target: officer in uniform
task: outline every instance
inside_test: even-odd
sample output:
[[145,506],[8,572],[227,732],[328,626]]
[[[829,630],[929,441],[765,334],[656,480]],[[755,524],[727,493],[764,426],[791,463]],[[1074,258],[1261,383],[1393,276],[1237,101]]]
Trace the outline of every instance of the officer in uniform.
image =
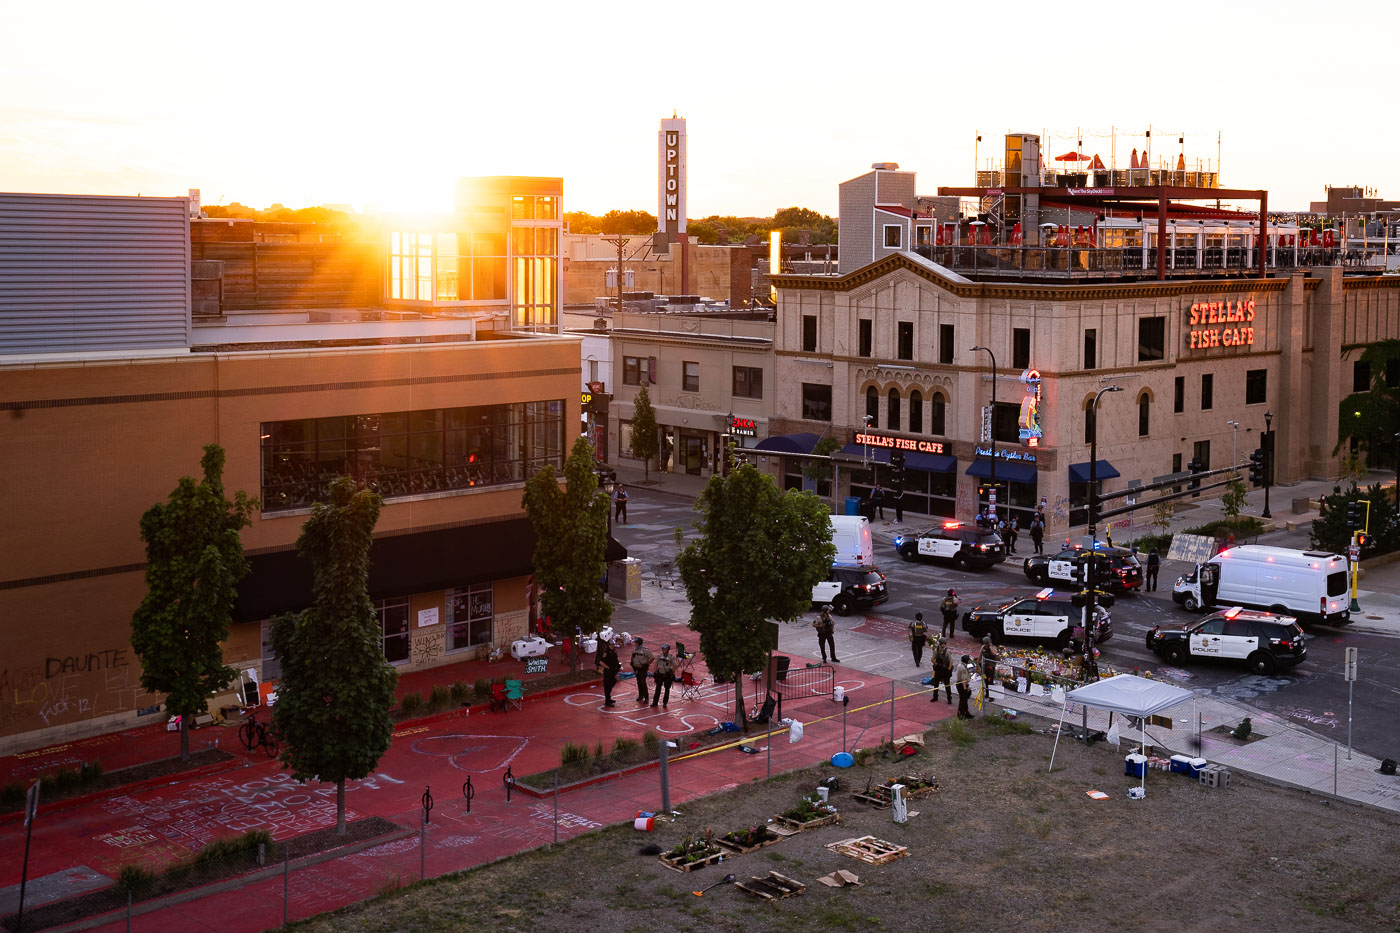
[[995,679],[997,671],[997,664],[1000,658],[992,643],[990,635],[985,635],[982,640],[982,646],[979,657],[982,676],[981,692],[984,703],[989,697],[990,683]]
[[909,635],[912,652],[916,668],[920,667],[924,649],[928,635],[927,625],[923,621],[922,611],[916,612],[914,620],[909,626]]
[[656,658],[653,675],[654,685],[651,707],[656,708],[659,700],[664,709],[669,703],[669,693],[674,680],[675,658],[670,655],[670,643],[663,643],[661,647],[661,655]]
[[956,625],[959,603],[954,589],[949,589],[946,596],[940,606],[942,617],[942,624],[940,635],[946,639],[954,636],[956,631]]
[[644,704],[648,702],[647,676],[654,657],[650,649],[644,647],[642,638],[638,637],[633,640],[635,645],[630,660],[630,665],[635,673],[638,686],[638,702]]
[[818,619],[814,621],[813,625],[818,635],[821,654],[823,663],[827,661],[828,647],[831,655],[830,662],[839,663],[834,646],[834,624],[830,614],[830,606],[824,606]]
[[620,662],[615,648],[611,641],[605,641],[600,645],[596,658],[596,667],[603,673],[603,686],[605,698],[604,707],[614,707],[612,692],[615,686],[620,668]]
[[946,702],[951,705],[952,689],[951,684],[953,664],[947,640],[939,638],[937,642],[933,663],[934,671],[933,682],[933,693],[929,702],[936,702],[938,685],[942,684],[945,690]]

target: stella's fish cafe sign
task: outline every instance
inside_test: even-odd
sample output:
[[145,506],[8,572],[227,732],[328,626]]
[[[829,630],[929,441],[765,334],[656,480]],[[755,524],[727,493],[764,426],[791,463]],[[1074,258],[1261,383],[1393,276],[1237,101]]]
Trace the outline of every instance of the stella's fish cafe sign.
[[936,454],[944,454],[944,445],[940,442],[919,440],[889,435],[869,433],[857,433],[855,437],[855,443],[868,446]]
[[1188,349],[1201,349],[1217,347],[1250,346],[1255,343],[1255,328],[1251,326],[1256,314],[1256,304],[1253,298],[1236,301],[1193,302],[1188,313],[1189,338]]

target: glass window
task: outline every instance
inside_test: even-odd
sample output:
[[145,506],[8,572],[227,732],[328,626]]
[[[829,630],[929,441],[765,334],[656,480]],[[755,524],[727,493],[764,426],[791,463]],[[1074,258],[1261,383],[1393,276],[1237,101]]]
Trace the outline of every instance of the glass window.
[[1139,319],[1138,348],[1138,361],[1144,361],[1164,360],[1165,347],[1165,317],[1151,317]]
[[954,344],[955,330],[953,324],[939,324],[939,363],[950,366],[954,360],[955,353]]
[[935,393],[932,398],[931,405],[931,412],[929,433],[938,436],[943,436],[947,435],[946,426],[946,401],[942,393]]
[[409,619],[409,602],[406,598],[378,601],[375,606],[380,618],[382,636],[382,647],[385,659],[391,663],[400,663],[408,660],[410,648]]
[[1248,370],[1246,374],[1246,404],[1261,404],[1267,400],[1267,370],[1263,369]]
[[902,240],[902,227],[897,224],[889,224],[883,226],[883,233],[884,247],[888,249],[900,249]]
[[817,319],[815,315],[802,315],[802,350],[805,352],[815,352],[817,348]]
[[1091,443],[1093,436],[1093,422],[1094,418],[1093,403],[1092,398],[1085,401],[1084,406],[1085,418],[1084,422],[1083,443]]
[[1213,374],[1206,373],[1201,376],[1201,410],[1211,410],[1213,407]]
[[1020,443],[1019,425],[1020,409],[1019,403],[1013,403],[997,402],[993,414],[993,431],[995,439],[1000,442]]
[[909,321],[900,321],[898,325],[898,358],[902,360],[913,360],[914,356],[913,350],[914,344],[914,323]]
[[802,417],[806,420],[831,422],[832,414],[832,387],[828,385],[811,384],[803,383],[802,388]]
[[522,220],[535,219],[535,198],[532,196],[514,196],[512,199],[512,220]]
[[873,321],[869,319],[860,319],[858,323],[859,337],[859,346],[858,355],[862,357],[871,357],[873,350]]
[[1084,359],[1083,368],[1087,370],[1092,370],[1096,368],[1097,364],[1097,330],[1092,328],[1084,330],[1083,355]]
[[891,388],[888,393],[887,406],[887,426],[889,430],[899,431],[901,424],[901,397],[899,392],[896,388]]
[[1356,360],[1353,365],[1353,387],[1352,392],[1356,393],[1369,392],[1372,386],[1371,366],[1368,360]]
[[1026,328],[1013,328],[1013,367],[1022,370],[1028,369],[1030,365],[1030,330]]
[[1218,618],[1205,621],[1195,630],[1195,634],[1212,635],[1219,635],[1223,634],[1224,624],[1224,620]]
[[866,389],[866,407],[865,414],[870,420],[871,427],[878,427],[879,394],[875,387],[871,386]]
[[1184,412],[1184,392],[1185,376],[1177,376],[1174,380],[1174,391],[1173,412],[1180,413]]
[[558,207],[556,198],[548,196],[543,196],[535,198],[536,218],[542,220],[553,220],[558,219]]
[[518,256],[529,256],[536,254],[535,241],[535,228],[529,227],[512,227],[513,253]]
[[733,395],[737,397],[761,399],[763,395],[763,369],[755,367],[734,366],[733,371]]
[[623,361],[623,385],[641,386],[642,361],[640,357],[624,356]]
[[493,589],[490,582],[450,591],[447,598],[446,623],[448,630],[448,652],[483,644],[490,644],[493,639]]
[[910,433],[922,433],[923,427],[923,397],[918,388],[910,391],[909,402],[909,425],[908,429]]
[[682,391],[691,392],[700,392],[700,363],[691,361],[683,361],[683,372]]
[[1149,435],[1150,431],[1150,400],[1147,393],[1142,393],[1139,398],[1138,403],[1138,428],[1140,436],[1145,437]]

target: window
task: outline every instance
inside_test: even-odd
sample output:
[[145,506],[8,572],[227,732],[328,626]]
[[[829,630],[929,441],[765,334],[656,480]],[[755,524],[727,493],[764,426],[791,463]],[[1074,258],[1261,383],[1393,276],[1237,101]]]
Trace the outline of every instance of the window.
[[993,419],[993,436],[999,442],[1006,442],[1016,444],[1020,443],[1019,428],[1020,407],[1019,403],[1012,403],[998,402],[994,408]]
[[1198,628],[1194,630],[1193,634],[1210,635],[1222,635],[1224,631],[1224,620],[1220,618],[1214,618],[1202,623]]
[[1145,437],[1149,435],[1150,431],[1150,399],[1147,393],[1145,392],[1140,395],[1138,402],[1138,429],[1140,437]]
[[1184,413],[1184,394],[1185,376],[1177,376],[1174,380],[1174,390],[1173,411],[1176,413]]
[[1180,453],[1174,453],[1172,456],[1172,460],[1171,473],[1179,473],[1183,471],[1183,455]]
[[493,639],[493,587],[489,582],[449,591],[446,603],[446,623],[448,635],[447,651],[454,651],[481,644],[490,644]]
[[1092,370],[1097,367],[1097,329],[1086,329],[1084,333],[1083,346],[1083,369]]
[[888,391],[887,406],[887,425],[888,429],[896,431],[900,430],[901,422],[901,397],[898,389],[892,388]]
[[1138,361],[1152,361],[1164,359],[1165,340],[1165,317],[1152,317],[1139,319],[1138,350]]
[[878,416],[879,398],[878,393],[875,387],[872,386],[867,388],[866,395],[866,409],[865,414],[870,420],[870,424],[875,427],[878,427]]
[[1372,387],[1371,364],[1366,360],[1356,360],[1353,365],[1353,393],[1370,392]]
[[1203,471],[1210,469],[1210,440],[1195,442],[1193,449],[1193,455],[1195,459],[1199,460]]
[[733,389],[732,394],[737,397],[759,399],[763,398],[763,369],[755,367],[734,366],[733,371]]
[[409,659],[410,645],[409,620],[410,615],[408,598],[377,601],[375,605],[381,626],[383,655],[388,662],[393,663],[405,662]]
[[1260,404],[1267,401],[1267,370],[1263,369],[1257,370],[1248,370],[1246,374],[1246,404]]
[[451,256],[450,269],[441,283],[437,283],[434,271],[434,233],[390,232],[389,237],[389,295],[391,299],[404,300],[433,301],[440,291],[444,293],[441,297],[454,301],[457,297],[457,237],[453,234],[442,234],[437,237],[438,246]]
[[939,324],[939,363],[950,366],[954,361],[955,352],[954,347],[954,324]]
[[860,319],[858,323],[859,333],[859,348],[858,355],[867,358],[872,356],[873,348],[873,321],[869,319]]
[[898,341],[897,356],[899,360],[913,360],[914,356],[913,350],[914,342],[914,323],[907,321],[900,321],[897,326]]
[[946,436],[946,401],[942,393],[935,393],[932,398],[930,407],[931,411],[929,434],[939,436]]
[[689,392],[700,392],[700,367],[698,362],[688,361],[683,361],[683,368],[682,391]]
[[644,366],[642,358],[630,356],[623,356],[623,385],[638,386],[642,384],[641,374]]
[[900,249],[902,241],[902,226],[897,224],[886,224],[883,228],[883,237],[884,247],[888,249]]
[[1030,330],[1026,328],[1013,328],[1013,368],[1023,370],[1030,368]]
[[1084,424],[1083,442],[1087,444],[1092,442],[1094,429],[1093,426],[1094,417],[1093,404],[1093,399],[1091,398],[1085,401],[1084,406],[1085,417]]
[[1201,378],[1201,410],[1211,410],[1213,407],[1213,374],[1203,374]]
[[522,481],[546,464],[562,467],[564,400],[552,400],[462,408],[425,410],[268,422],[261,424],[262,498],[264,512],[306,508],[325,495],[326,482],[333,476],[348,475],[387,499],[406,497]]
[[1384,372],[1385,387],[1392,388],[1400,387],[1400,359],[1394,358],[1386,360]]
[[806,420],[831,422],[832,387],[828,385],[809,384],[802,384],[802,417]]
[[908,429],[910,433],[921,433],[923,428],[923,397],[918,388],[910,391],[909,402],[909,424]]
[[802,350],[805,352],[815,352],[817,349],[817,319],[815,315],[802,315]]

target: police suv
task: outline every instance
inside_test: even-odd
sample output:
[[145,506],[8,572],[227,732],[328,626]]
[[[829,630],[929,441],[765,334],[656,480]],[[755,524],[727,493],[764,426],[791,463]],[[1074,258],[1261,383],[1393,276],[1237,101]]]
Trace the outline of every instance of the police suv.
[[947,521],[940,527],[913,534],[896,536],[892,542],[898,553],[907,561],[919,559],[936,559],[950,561],[960,570],[987,568],[1006,559],[1006,551],[1001,539],[994,531],[955,521]]
[[1270,675],[1281,669],[1288,669],[1307,658],[1306,637],[1295,617],[1235,607],[1224,611],[1213,613],[1195,622],[1166,629],[1154,626],[1146,636],[1147,647],[1168,663],[1180,666],[1189,659],[1212,658],[1244,662],[1255,675]]
[[[995,643],[1007,638],[1054,642],[1061,649],[1072,646],[1077,650],[1082,647],[1082,631],[1083,609],[1074,606],[1069,595],[1056,598],[1054,590],[1046,588],[1034,595],[991,607],[976,607],[964,614],[963,625],[965,631],[979,639],[989,634]],[[1109,610],[1101,605],[1095,605],[1095,640],[1101,643],[1113,635]]]
[[[1096,586],[1117,593],[1123,593],[1142,586],[1142,570],[1140,562],[1134,553],[1125,548],[1109,547],[1100,542],[1093,552],[1098,555],[1100,562],[1095,581]],[[1053,582],[1079,584],[1079,566],[1087,549],[1076,544],[1054,555],[1032,555],[1023,562],[1023,570],[1028,580],[1043,586]]]
[[817,583],[812,590],[812,605],[816,607],[829,604],[838,615],[847,616],[853,608],[873,607],[887,601],[889,597],[884,574],[872,567],[847,567],[833,566],[822,582]]

